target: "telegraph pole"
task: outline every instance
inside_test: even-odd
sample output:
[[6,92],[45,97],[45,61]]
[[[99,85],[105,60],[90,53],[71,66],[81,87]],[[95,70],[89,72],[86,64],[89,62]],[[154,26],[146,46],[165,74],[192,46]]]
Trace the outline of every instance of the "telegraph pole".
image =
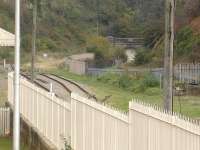
[[97,34],[99,37],[100,30],[99,32],[100,26],[100,16],[99,11],[100,13],[99,4],[100,4],[99,0],[96,0],[96,4],[97,14],[97,24],[96,22],[97,28]]
[[36,47],[36,43],[37,27],[37,0],[34,0],[33,9],[33,24],[32,39],[32,53],[31,68],[31,76],[32,82],[34,81],[35,73],[35,63]]
[[164,108],[169,111],[173,111],[173,57],[174,39],[174,26],[175,8],[175,0],[165,0],[165,46],[164,65]]
[[19,96],[20,92],[19,80],[20,74],[20,0],[15,0],[15,66],[14,83],[14,105],[13,107],[14,115],[13,128],[14,126],[13,133],[13,150],[20,150],[20,94]]

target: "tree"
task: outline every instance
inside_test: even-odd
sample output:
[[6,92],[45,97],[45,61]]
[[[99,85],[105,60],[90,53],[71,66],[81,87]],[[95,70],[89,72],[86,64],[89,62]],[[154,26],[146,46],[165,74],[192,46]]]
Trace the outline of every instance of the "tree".
[[185,0],[185,3],[184,8],[188,17],[191,18],[198,16],[200,13],[199,11],[200,7],[200,1],[198,0]]

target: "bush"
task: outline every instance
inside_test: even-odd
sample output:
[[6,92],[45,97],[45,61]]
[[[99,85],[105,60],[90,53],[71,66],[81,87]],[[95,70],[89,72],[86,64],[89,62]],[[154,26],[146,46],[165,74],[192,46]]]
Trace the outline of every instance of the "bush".
[[137,50],[137,51],[134,62],[135,65],[143,65],[149,63],[151,61],[151,57],[150,52],[147,52],[149,51],[142,49],[141,49]]
[[86,49],[88,53],[89,52],[95,53],[95,56],[96,66],[101,67],[108,66],[113,64],[114,60],[119,58],[123,60],[126,60],[126,56],[123,49],[117,48],[114,47],[105,37],[97,36],[92,36],[87,39]]
[[107,73],[103,75],[102,75],[97,78],[97,80],[101,82],[110,84],[111,85],[117,86],[120,84],[118,82],[120,77],[118,75],[111,73]]
[[193,62],[194,63],[199,61],[200,57],[199,53],[200,45],[200,35],[197,34],[193,32],[192,28],[188,26],[184,27],[178,31],[177,36],[175,43],[175,57],[178,58],[186,57],[188,60]]
[[125,74],[121,76],[120,75],[119,82],[118,83],[120,88],[122,88],[126,89],[130,88],[131,84],[132,86],[132,81],[131,83],[132,79],[130,78],[131,77],[126,74]]
[[148,87],[154,87],[159,86],[159,82],[155,76],[151,73],[146,73],[148,74],[145,74],[142,82],[143,84],[143,86]]
[[135,76],[131,76],[127,74],[120,75],[116,74],[109,73],[102,75],[97,78],[98,81],[108,84],[124,89],[134,92],[140,92],[144,91],[149,88],[154,88],[158,86],[159,86],[159,82],[153,74],[149,73],[147,73],[139,78],[135,78]]

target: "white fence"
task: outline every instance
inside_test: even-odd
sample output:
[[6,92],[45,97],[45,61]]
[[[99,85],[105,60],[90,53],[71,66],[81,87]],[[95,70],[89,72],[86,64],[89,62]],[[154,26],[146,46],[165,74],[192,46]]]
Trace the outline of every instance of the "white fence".
[[[20,110],[22,117],[23,117],[30,122],[33,127],[34,127],[44,136],[53,144],[60,149],[62,148],[63,144],[63,137],[70,137],[71,127],[70,104],[68,102],[58,98],[54,96],[54,94],[48,92],[40,88],[36,87],[36,86],[25,79],[21,77],[20,82]],[[8,99],[12,106],[13,102],[13,74],[9,72],[8,79]]]
[[5,107],[0,107],[0,136],[5,136],[10,134],[10,109]]
[[131,125],[129,129],[130,138],[129,136],[130,145],[129,150],[200,150],[200,127],[197,122],[191,121],[187,118],[176,115],[172,115],[169,113],[162,111],[156,107],[152,107],[148,105],[141,104],[138,102],[131,102],[129,106],[130,108],[129,113],[129,119]]
[[[135,102],[130,102],[129,107],[129,115],[120,112],[103,105],[79,96],[74,93],[71,96],[71,102],[70,104],[62,100],[57,98],[51,93],[49,93],[35,86],[22,77],[20,81],[21,95],[21,100],[20,107],[21,115],[31,122],[32,126],[36,127],[42,135],[43,135],[59,149],[63,148],[63,141],[61,137],[62,136],[71,138],[71,144],[74,150],[200,150],[200,127],[197,123],[189,121],[189,119],[184,119],[176,115],[171,115],[170,113],[164,112],[156,108]],[[13,80],[12,73],[10,73],[8,82],[9,86],[9,102],[13,104]]]
[[72,94],[72,99],[71,103],[72,107],[71,106],[72,114],[72,138],[71,136],[72,143],[72,147],[76,150],[128,150],[128,127],[129,129],[128,119],[127,115],[111,109],[95,102],[81,97],[75,94]]

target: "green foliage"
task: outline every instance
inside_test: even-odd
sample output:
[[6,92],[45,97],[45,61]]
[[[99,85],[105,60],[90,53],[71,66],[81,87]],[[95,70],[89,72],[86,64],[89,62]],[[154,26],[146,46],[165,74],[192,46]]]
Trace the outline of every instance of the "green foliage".
[[200,57],[199,55],[200,41],[200,36],[194,34],[192,29],[189,27],[187,26],[183,28],[178,32],[176,39],[175,46],[175,56],[178,57],[182,56],[186,56],[190,59],[194,61],[198,61]]
[[146,73],[139,76],[138,77],[126,74],[119,75],[117,74],[116,74],[109,73],[102,75],[97,78],[97,82],[98,81],[108,84],[124,89],[134,92],[140,92],[144,91],[149,88],[155,88],[159,86],[159,82],[154,75],[150,73]]
[[65,149],[63,150],[73,150],[69,142],[67,141],[66,140],[64,146],[65,144]]
[[146,87],[154,87],[159,86],[159,82],[155,76],[151,73],[146,73],[144,76],[143,81],[143,85]]
[[96,60],[96,65],[101,67],[103,66],[112,64],[115,59],[121,58],[122,60],[126,60],[126,57],[123,49],[117,48],[116,48],[105,38],[101,36],[92,36],[87,39],[87,43],[86,50],[89,52],[91,52],[95,53]]
[[135,57],[134,64],[137,65],[141,65],[149,63],[151,60],[151,52],[146,49],[138,49]]
[[[128,35],[132,30],[134,14],[133,10],[122,0],[103,0],[99,1],[87,0],[81,1],[83,0],[58,0],[54,1],[44,0],[37,0],[38,7],[38,11],[37,26],[38,31],[37,34],[37,51],[49,50],[52,51],[66,51],[73,48],[74,53],[81,46],[83,52],[87,46],[86,38],[90,37],[92,38],[96,34],[97,22],[99,23],[99,30],[101,35],[106,35],[112,33],[118,36],[124,35]],[[33,0],[28,0],[22,4],[22,49],[28,52],[31,48],[32,22],[32,11]],[[12,2],[8,1],[3,1],[0,5],[0,26],[10,31],[14,31],[14,6]],[[105,42],[105,47],[108,46]]]
[[73,150],[71,146],[71,138],[66,138],[62,136],[64,135],[61,135],[61,137],[64,143],[64,148],[60,149],[63,150]]
[[131,81],[132,80],[131,77],[126,74],[124,74],[120,76],[118,83],[119,83],[119,87],[121,88],[128,89],[130,87],[131,87],[132,84]]
[[183,28],[178,32],[176,40],[176,52],[178,55],[182,55],[189,54],[189,53],[193,47],[193,46],[196,42],[195,35],[194,37],[193,32],[191,28],[189,27],[185,27]]

